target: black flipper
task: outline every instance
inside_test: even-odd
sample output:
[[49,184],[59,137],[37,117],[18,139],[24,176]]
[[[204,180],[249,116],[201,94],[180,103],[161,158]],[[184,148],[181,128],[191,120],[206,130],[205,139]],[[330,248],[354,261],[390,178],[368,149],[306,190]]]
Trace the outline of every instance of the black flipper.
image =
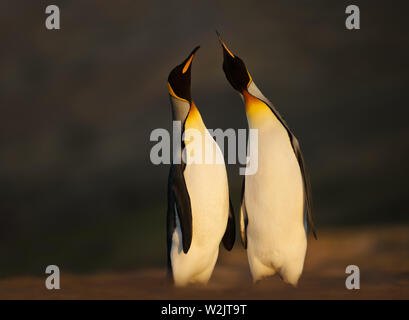
[[229,200],[229,214],[228,221],[225,233],[222,240],[224,247],[229,251],[233,248],[235,240],[235,219],[234,210],[231,201],[230,197]]
[[247,248],[247,232],[248,218],[245,203],[244,192],[245,194],[245,178],[244,176],[243,181],[241,194],[241,198],[240,217],[240,230],[241,240],[243,245],[246,250]]
[[172,238],[176,225],[176,214],[178,215],[182,236],[183,252],[187,253],[190,247],[192,239],[192,222],[191,203],[183,173],[185,165],[183,164],[175,164],[171,166],[168,181],[168,199],[167,222],[167,255],[168,275],[171,276],[172,272],[171,261],[170,257],[172,242]]
[[174,172],[172,190],[174,195],[176,207],[181,229],[182,235],[183,250],[186,254],[190,247],[192,239],[192,217],[190,197],[187,188],[183,173],[185,165],[179,164],[174,164]]
[[172,238],[175,228],[176,224],[175,217],[175,201],[172,189],[173,181],[173,176],[174,168],[172,164],[169,172],[168,183],[168,192],[167,196],[168,196],[167,219],[167,274],[168,280],[173,280],[173,275],[171,263],[171,259],[170,254],[171,254]]
[[305,164],[304,160],[298,141],[294,135],[291,135],[291,143],[299,164],[301,172],[303,178],[305,194],[306,198],[308,218],[308,222],[315,239],[317,239],[317,235],[316,232],[313,218],[312,195],[310,180],[309,174]]

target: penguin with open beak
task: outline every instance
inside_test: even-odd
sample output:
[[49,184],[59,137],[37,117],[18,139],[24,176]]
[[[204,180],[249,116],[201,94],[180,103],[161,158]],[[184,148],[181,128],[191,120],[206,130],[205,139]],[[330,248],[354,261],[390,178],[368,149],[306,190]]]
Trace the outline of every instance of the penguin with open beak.
[[[167,239],[168,273],[176,286],[183,286],[193,283],[206,284],[210,278],[217,260],[221,241],[228,251],[233,247],[235,238],[235,226],[234,215],[230,200],[229,194],[227,174],[223,155],[218,145],[208,131],[196,106],[192,99],[191,92],[191,71],[193,59],[199,47],[196,47],[184,61],[170,72],[168,79],[168,88],[174,121],[181,121],[182,139],[176,162],[171,165],[168,182]],[[210,149],[216,154],[212,161],[206,161],[206,154]]]
[[296,286],[302,273],[307,246],[307,224],[316,238],[312,209],[312,196],[309,176],[298,141],[283,118],[272,104],[261,92],[255,84],[242,59],[232,52],[221,39],[217,32],[223,52],[223,69],[229,83],[243,98],[249,129],[258,129],[258,169],[256,173],[251,175],[246,175],[243,182],[240,215],[240,229],[242,242],[247,251],[250,269],[254,282],[278,273],[281,278],[286,282]]

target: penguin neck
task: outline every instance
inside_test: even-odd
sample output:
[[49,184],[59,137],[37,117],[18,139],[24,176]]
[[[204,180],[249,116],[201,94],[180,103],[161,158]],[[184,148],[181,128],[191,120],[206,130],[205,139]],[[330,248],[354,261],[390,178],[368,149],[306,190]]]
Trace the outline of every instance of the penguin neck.
[[173,121],[179,121],[183,124],[185,121],[188,115],[190,108],[190,103],[187,101],[178,99],[172,96],[170,96],[172,109],[172,115]]
[[242,93],[244,98],[247,120],[248,118],[248,123],[250,128],[260,128],[272,123],[271,121],[272,120],[277,120],[273,122],[278,122],[278,120],[274,114],[265,102],[254,96],[245,89]]

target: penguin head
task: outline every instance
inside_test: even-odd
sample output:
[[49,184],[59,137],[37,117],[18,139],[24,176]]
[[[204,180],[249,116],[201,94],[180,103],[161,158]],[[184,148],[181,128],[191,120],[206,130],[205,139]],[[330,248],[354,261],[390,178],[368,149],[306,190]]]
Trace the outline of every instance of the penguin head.
[[187,101],[187,102],[191,103],[191,68],[193,59],[196,52],[201,46],[197,46],[182,63],[174,68],[170,73],[168,79],[168,86],[169,94],[173,96],[178,99]]
[[242,59],[232,53],[227,47],[221,39],[220,34],[216,31],[223,50],[224,61],[223,62],[223,69],[225,73],[227,79],[234,89],[241,93],[246,90],[252,81],[252,79]]

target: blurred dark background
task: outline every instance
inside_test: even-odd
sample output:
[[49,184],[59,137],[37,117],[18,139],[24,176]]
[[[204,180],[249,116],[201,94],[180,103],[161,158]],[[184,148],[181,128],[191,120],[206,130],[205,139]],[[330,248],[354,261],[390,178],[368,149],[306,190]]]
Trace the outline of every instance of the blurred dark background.
[[[246,128],[245,112],[240,99],[227,82],[222,70],[222,53],[214,31],[218,28],[228,46],[245,61],[257,85],[281,112],[299,139],[311,174],[317,228],[396,224],[408,224],[409,157],[408,94],[409,47],[407,13],[404,2],[342,1],[230,1],[197,3],[186,1],[153,2],[143,1],[3,1],[0,7],[0,277],[21,274],[44,274],[45,265],[56,264],[70,272],[91,272],[134,269],[140,267],[165,264],[165,230],[167,165],[155,166],[149,160],[150,148],[155,144],[149,141],[150,132],[156,128],[171,129],[171,115],[166,83],[168,74],[198,43],[202,46],[193,64],[192,94],[208,128]],[[46,5],[57,4],[61,10],[61,30],[48,31],[44,26]],[[345,7],[350,4],[360,5],[361,30],[348,31],[345,27]],[[238,209],[241,183],[237,166],[228,167],[233,204]]]

